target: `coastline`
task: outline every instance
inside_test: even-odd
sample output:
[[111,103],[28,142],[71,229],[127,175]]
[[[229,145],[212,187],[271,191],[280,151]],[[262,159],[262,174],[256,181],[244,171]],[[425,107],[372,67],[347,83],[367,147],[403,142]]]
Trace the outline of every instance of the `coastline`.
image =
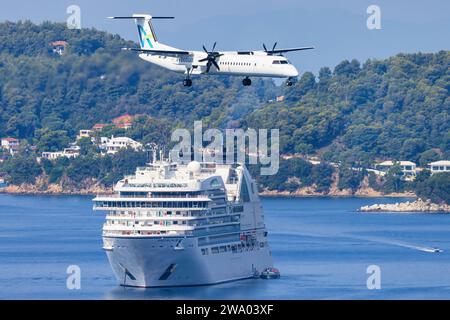
[[[0,188],[0,194],[19,195],[33,195],[64,196],[94,196],[100,194],[110,195],[114,193],[112,188],[107,188],[96,186],[90,187],[83,189],[67,189],[65,190],[59,186],[55,187],[50,187],[46,189],[38,188],[34,186],[32,187],[28,185],[24,186],[15,186],[11,185],[4,188]],[[379,192],[357,192],[353,193],[349,192],[330,192],[326,193],[322,192],[317,192],[310,189],[306,192],[300,189],[295,192],[279,191],[270,191],[264,190],[259,193],[260,197],[275,198],[279,197],[294,198],[323,197],[344,198],[356,197],[359,198],[378,198],[382,197],[403,198],[416,198],[415,193],[394,193],[386,194]]]

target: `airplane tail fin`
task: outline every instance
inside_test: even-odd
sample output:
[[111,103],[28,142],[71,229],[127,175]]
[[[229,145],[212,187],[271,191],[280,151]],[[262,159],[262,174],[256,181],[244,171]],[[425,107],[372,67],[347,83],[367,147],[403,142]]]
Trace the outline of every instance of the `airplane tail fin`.
[[141,49],[158,49],[164,46],[158,42],[158,40],[152,24],[152,19],[172,19],[175,17],[152,17],[151,15],[141,14],[133,14],[132,16],[120,17],[109,17],[115,19],[134,19],[136,23],[138,29],[139,41]]

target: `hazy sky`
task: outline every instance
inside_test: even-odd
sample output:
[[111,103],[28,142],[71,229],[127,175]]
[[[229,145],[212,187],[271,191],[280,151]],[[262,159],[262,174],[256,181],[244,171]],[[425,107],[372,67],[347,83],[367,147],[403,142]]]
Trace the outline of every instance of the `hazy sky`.
[[[177,19],[169,21],[157,21],[155,26],[160,42],[184,49],[200,49],[203,43],[209,48],[214,41],[218,42],[217,50],[237,50],[260,49],[264,41],[269,47],[277,40],[280,47],[305,46],[314,45],[318,49],[311,51],[287,54],[289,58],[302,72],[308,70],[316,72],[322,66],[333,67],[342,60],[356,58],[363,61],[369,58],[382,58],[402,52],[435,52],[442,49],[449,50],[450,34],[450,0],[336,0],[332,1],[316,0],[312,1],[292,0],[228,0],[224,1],[192,0],[17,0],[0,0],[0,21],[9,20],[15,21],[28,19],[38,23],[46,20],[63,22],[67,20],[66,7],[74,4],[80,6],[82,27],[92,27],[119,34],[128,39],[137,40],[136,29],[131,21],[111,21],[104,18],[111,15],[127,15],[133,13],[148,13],[154,15],[174,15]],[[368,5],[377,4],[381,10],[381,30],[369,30],[366,25]]]

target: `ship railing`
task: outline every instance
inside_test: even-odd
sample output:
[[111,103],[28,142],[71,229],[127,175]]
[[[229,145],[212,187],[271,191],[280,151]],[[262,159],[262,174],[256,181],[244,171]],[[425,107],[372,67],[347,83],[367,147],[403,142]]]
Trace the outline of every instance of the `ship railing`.
[[170,198],[183,199],[205,199],[209,200],[210,199],[208,196],[204,195],[157,195],[157,196],[150,194],[152,195],[127,195],[111,194],[107,194],[105,195],[97,195],[98,198],[102,198],[115,199],[121,198],[125,199],[132,198],[137,198],[164,199]]

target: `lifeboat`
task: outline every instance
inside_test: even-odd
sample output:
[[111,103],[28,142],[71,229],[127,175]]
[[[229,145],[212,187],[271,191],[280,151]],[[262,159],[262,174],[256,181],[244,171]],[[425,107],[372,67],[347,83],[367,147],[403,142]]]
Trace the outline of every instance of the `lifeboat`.
[[263,271],[261,273],[260,277],[263,279],[279,279],[280,277],[280,272],[278,269],[271,267],[272,268],[267,268]]

